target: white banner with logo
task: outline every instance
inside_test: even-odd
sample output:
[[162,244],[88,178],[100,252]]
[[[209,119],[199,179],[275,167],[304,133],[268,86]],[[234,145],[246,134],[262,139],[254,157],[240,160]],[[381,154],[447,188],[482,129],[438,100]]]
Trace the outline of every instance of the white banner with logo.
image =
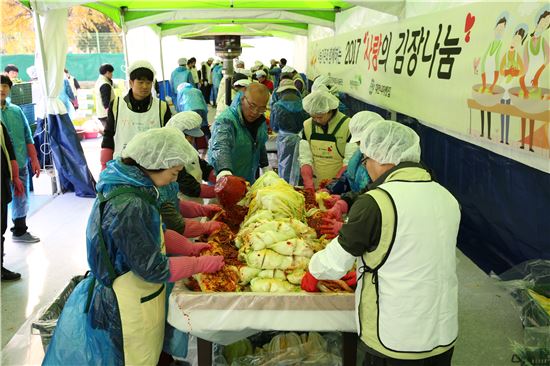
[[550,49],[549,45],[550,5],[545,2],[488,2],[471,4],[398,22],[362,29],[315,42],[310,42],[308,47],[308,77],[312,79],[321,74],[330,75],[341,91],[366,102],[411,116],[437,129],[550,173]]

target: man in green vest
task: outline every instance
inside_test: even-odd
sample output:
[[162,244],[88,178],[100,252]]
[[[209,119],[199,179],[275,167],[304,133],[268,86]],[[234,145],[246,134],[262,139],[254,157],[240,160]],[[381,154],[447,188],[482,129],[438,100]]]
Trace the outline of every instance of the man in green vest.
[[302,288],[308,291],[315,291],[317,280],[340,279],[356,262],[358,277],[356,292],[356,316],[359,339],[358,352],[365,355],[364,365],[412,366],[421,365],[450,366],[453,351],[458,332],[458,288],[456,272],[456,242],[460,219],[459,203],[445,188],[433,181],[428,171],[420,163],[419,138],[413,130],[396,122],[380,120],[368,126],[362,137],[360,148],[366,168],[373,181],[369,190],[354,203],[338,236],[329,243],[326,248],[312,256],[308,271],[302,281]]

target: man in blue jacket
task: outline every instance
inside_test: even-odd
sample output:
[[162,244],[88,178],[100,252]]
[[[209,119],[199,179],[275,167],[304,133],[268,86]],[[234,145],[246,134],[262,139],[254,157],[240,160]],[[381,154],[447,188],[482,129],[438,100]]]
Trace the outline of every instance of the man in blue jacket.
[[209,163],[214,167],[218,179],[226,175],[236,175],[242,177],[252,184],[256,178],[258,167],[264,171],[269,170],[265,144],[267,140],[267,128],[264,114],[269,97],[269,91],[265,85],[257,83],[252,83],[243,94],[236,96],[232,105],[218,116],[212,127],[212,136],[209,143],[208,158]]

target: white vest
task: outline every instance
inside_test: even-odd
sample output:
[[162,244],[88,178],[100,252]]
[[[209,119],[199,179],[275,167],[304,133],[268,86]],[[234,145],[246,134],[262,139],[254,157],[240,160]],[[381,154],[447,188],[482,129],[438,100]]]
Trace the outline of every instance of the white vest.
[[[391,181],[378,186],[389,193],[395,205],[397,217],[397,226],[393,243],[388,256],[378,271],[378,332],[380,342],[388,349],[400,352],[428,352],[439,346],[450,345],[458,336],[458,286],[456,272],[456,241],[460,219],[459,202],[445,189],[436,182],[407,182]],[[427,205],[417,204],[420,202],[431,202]],[[417,238],[422,238],[421,244]]]
[[160,101],[157,97],[152,97],[152,103],[148,111],[143,113],[137,113],[131,110],[123,98],[117,97],[113,103],[113,107],[115,115],[115,130],[114,141],[115,145],[114,154],[114,158],[119,157],[121,151],[132,138],[137,134],[148,130],[152,128],[163,127],[162,120],[160,120],[164,117],[160,112]]
[[103,105],[101,96],[100,89],[104,84],[108,84],[111,87],[110,102],[114,100],[115,96],[114,90],[108,78],[103,75],[100,75],[97,80],[94,87],[95,97],[95,102],[96,116],[99,118],[105,118],[109,115],[107,111]]

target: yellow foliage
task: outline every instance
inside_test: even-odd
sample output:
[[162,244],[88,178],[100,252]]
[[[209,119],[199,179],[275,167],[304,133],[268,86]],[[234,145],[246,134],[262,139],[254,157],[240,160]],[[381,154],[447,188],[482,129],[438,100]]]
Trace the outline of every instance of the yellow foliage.
[[[24,6],[18,0],[0,0],[0,14],[2,14],[0,22],[0,32],[2,39],[0,43],[0,53],[5,54],[33,54],[35,51],[35,36],[32,11]],[[83,33],[92,33],[96,32],[107,33],[116,33],[120,32],[119,28],[108,18],[98,11],[82,6],[78,6],[70,8],[69,7],[67,33],[69,41],[69,48],[77,50],[76,44],[77,36]]]

